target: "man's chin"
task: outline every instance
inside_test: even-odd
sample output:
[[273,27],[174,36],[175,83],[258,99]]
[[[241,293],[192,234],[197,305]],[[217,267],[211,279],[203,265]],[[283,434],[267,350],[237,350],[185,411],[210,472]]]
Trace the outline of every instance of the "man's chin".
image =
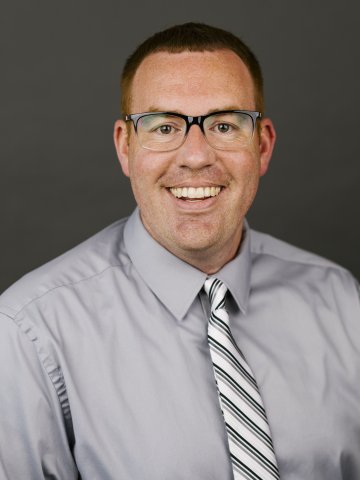
[[184,232],[178,233],[174,235],[169,236],[168,247],[169,250],[173,252],[180,257],[179,252],[183,252],[183,256],[187,254],[193,257],[193,256],[197,255],[200,257],[210,254],[214,247],[218,242],[218,236],[213,233],[209,235],[209,232],[201,232],[194,230],[190,232]]

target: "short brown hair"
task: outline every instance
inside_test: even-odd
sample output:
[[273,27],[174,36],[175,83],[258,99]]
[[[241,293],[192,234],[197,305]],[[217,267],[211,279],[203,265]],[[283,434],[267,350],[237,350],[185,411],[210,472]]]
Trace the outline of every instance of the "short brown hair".
[[158,52],[179,53],[185,51],[201,52],[206,51],[213,51],[223,49],[227,49],[236,53],[248,68],[254,83],[256,108],[262,113],[264,109],[263,78],[259,62],[253,53],[247,45],[235,35],[225,30],[201,23],[184,23],[186,24],[177,25],[157,33],[147,39],[141,44],[137,48],[128,58],[123,69],[121,80],[121,88],[122,96],[121,107],[123,115],[130,113],[129,108],[131,97],[131,87],[133,79],[138,68],[144,59],[151,54]]

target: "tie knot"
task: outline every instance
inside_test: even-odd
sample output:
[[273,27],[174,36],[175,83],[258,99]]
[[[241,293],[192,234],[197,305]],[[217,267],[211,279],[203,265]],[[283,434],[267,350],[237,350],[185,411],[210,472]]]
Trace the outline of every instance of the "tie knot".
[[207,278],[204,284],[204,288],[209,298],[210,302],[211,311],[215,311],[216,309],[224,307],[225,299],[227,288],[221,281],[213,277],[209,277],[211,278]]

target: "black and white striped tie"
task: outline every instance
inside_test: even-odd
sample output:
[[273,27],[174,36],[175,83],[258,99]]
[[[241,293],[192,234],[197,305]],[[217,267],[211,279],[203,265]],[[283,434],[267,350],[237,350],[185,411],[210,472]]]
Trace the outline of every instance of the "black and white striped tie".
[[220,403],[227,431],[230,453],[235,480],[269,480],[280,479],[266,415],[255,378],[241,351],[237,346],[231,333],[229,325],[229,317],[225,307],[225,299],[227,288],[220,280],[213,277],[205,281],[204,288],[210,300],[211,312],[208,329],[208,339]]

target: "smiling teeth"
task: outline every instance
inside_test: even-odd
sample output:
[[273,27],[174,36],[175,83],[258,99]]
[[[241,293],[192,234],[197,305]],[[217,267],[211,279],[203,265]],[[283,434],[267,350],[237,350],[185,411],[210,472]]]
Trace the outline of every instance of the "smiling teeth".
[[217,196],[221,192],[221,187],[196,187],[198,188],[190,187],[185,187],[181,188],[170,188],[171,193],[178,198],[183,198],[198,199]]

